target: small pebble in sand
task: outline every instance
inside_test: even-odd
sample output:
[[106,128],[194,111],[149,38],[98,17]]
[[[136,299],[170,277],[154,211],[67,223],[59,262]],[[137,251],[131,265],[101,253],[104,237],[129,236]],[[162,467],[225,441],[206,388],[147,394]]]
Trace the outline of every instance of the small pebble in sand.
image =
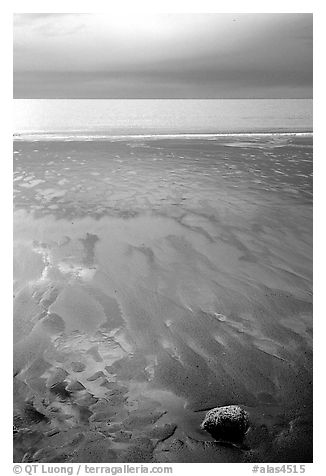
[[231,406],[218,407],[211,410],[207,413],[201,425],[201,429],[206,430],[214,439],[219,440],[234,442],[242,441],[249,426],[249,417],[247,412],[237,405],[229,405]]

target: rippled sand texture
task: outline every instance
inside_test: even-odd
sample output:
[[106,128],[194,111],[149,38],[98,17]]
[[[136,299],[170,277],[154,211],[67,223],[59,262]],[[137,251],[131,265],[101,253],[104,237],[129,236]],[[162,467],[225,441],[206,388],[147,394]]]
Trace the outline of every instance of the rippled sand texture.
[[[312,138],[272,136],[264,137],[113,142],[16,142],[14,147],[15,193],[14,386],[15,462],[165,462],[312,461],[312,357]],[[208,408],[239,403],[251,414],[252,426],[242,448],[217,444],[199,426]]]

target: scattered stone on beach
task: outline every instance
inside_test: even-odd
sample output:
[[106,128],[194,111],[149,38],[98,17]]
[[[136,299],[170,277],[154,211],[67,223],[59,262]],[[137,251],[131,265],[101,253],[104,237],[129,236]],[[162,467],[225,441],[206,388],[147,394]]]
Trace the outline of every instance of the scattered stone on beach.
[[207,431],[214,439],[218,440],[234,442],[242,441],[249,426],[249,417],[247,411],[236,405],[227,406],[214,408],[207,413],[201,425],[201,428]]

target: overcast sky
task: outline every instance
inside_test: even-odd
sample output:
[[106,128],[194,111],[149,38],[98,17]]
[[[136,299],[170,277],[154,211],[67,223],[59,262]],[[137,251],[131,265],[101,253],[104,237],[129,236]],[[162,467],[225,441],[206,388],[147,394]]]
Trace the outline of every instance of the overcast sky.
[[312,97],[312,14],[172,14],[150,15],[134,14],[130,15],[56,14],[17,14],[14,19],[14,98],[307,98]]

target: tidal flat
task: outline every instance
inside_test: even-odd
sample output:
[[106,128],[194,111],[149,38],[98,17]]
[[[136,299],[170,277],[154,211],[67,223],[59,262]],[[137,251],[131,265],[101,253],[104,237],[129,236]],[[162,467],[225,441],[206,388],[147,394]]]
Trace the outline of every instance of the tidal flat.
[[[14,141],[14,462],[312,462],[312,136],[276,134],[272,135],[224,136],[207,139],[195,138],[69,141]],[[251,424],[242,447],[220,444],[199,427],[207,411],[216,406],[240,405],[250,414]]]

